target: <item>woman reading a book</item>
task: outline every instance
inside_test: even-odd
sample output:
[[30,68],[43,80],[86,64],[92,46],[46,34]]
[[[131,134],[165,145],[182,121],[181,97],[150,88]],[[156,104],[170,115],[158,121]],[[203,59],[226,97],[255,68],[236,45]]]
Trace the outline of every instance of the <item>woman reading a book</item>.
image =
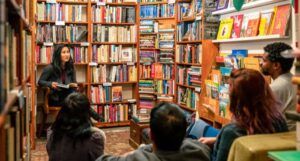
[[[49,95],[49,105],[52,106],[61,106],[64,100],[68,95],[77,90],[78,90],[78,86],[76,82],[76,73],[71,55],[69,46],[65,45],[58,45],[56,46],[55,46],[52,58],[52,63],[45,67],[39,79],[38,84],[42,87],[48,87],[52,90],[51,91]],[[96,120],[100,120],[101,118],[95,111],[91,109],[91,113],[92,117]]]
[[217,137],[205,138],[203,137],[199,139],[199,141],[208,145],[213,146],[212,161],[226,161],[228,157],[229,151],[232,144],[235,139],[241,136],[257,134],[264,134],[280,132],[284,132],[288,131],[287,125],[282,115],[279,110],[280,104],[276,100],[268,84],[265,80],[263,76],[257,71],[252,69],[239,69],[232,71],[230,77],[230,85],[229,89],[230,99],[230,111],[232,114],[233,122],[223,127]]
[[76,161],[94,161],[104,153],[105,135],[103,131],[97,128],[92,126],[90,119],[90,103],[88,98],[84,94],[78,93],[71,93],[65,100],[62,105],[62,107],[58,114],[55,121],[51,127],[48,131],[46,148],[49,156],[49,161],[61,161],[65,160]]
[[63,101],[68,95],[74,91],[74,88],[66,88],[68,84],[72,83],[73,87],[77,88],[76,79],[76,74],[70,52],[70,48],[66,45],[59,45],[55,47],[51,64],[44,68],[42,73],[39,79],[38,84],[43,87],[48,87],[52,90],[49,96],[49,105],[52,106],[61,106],[61,105]]

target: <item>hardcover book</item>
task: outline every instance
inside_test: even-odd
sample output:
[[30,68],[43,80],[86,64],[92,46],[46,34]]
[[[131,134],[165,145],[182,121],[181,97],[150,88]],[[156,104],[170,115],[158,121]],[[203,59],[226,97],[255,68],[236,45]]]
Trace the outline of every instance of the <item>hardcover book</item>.
[[275,13],[271,28],[271,30],[270,34],[278,34],[282,36],[284,36],[286,32],[289,20],[290,14],[290,5],[288,4],[286,5],[284,5],[275,7]]
[[235,15],[230,17],[234,20],[233,26],[232,33],[231,37],[234,38],[239,38],[240,36],[241,30],[243,19],[243,14],[238,14],[240,15]]
[[217,37],[218,40],[225,39],[229,39],[231,35],[231,33],[233,26],[233,19],[231,18],[225,18],[227,19],[222,19],[220,23],[219,29]]

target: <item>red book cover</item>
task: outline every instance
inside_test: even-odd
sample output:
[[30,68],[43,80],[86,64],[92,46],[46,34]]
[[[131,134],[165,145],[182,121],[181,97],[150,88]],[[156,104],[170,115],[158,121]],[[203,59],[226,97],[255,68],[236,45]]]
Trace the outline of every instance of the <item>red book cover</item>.
[[234,21],[232,33],[231,37],[234,38],[239,38],[240,36],[241,30],[243,19],[243,14],[241,14],[232,16],[231,17]]

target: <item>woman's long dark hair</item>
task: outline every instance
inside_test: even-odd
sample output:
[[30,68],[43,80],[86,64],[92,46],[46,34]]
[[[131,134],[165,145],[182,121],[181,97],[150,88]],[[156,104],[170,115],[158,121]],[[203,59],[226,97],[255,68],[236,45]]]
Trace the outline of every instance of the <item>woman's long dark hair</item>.
[[[52,63],[51,63],[55,72],[53,73],[58,74],[59,77],[62,73],[61,62],[61,52],[64,47],[67,47],[70,51],[70,47],[68,45],[64,44],[63,45],[59,45],[55,46],[55,48],[53,54]],[[67,62],[66,62],[65,66],[65,70],[67,74],[68,74],[74,71],[74,66],[72,57],[69,58],[71,59]]]
[[268,84],[265,80],[263,76],[258,71],[251,69],[239,69],[233,71],[230,76],[231,85],[230,90],[230,110],[236,120],[238,126],[247,130],[248,134],[271,133],[276,132],[276,129],[274,127],[274,122],[283,121],[283,117],[280,112],[279,108],[281,104],[277,102]]
[[51,148],[55,148],[55,144],[61,140],[64,136],[67,136],[73,139],[74,147],[77,140],[83,140],[90,137],[91,136],[91,132],[90,127],[91,129],[92,124],[90,120],[90,116],[89,112],[91,107],[90,108],[90,103],[88,99],[84,94],[78,93],[71,93],[65,100],[60,111],[59,112],[56,119],[51,128],[53,132],[53,140]]

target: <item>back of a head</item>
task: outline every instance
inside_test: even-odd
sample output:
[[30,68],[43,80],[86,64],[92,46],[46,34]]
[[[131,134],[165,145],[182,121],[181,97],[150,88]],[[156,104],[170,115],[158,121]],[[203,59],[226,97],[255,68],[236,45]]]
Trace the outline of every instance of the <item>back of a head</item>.
[[179,149],[181,145],[186,133],[186,129],[187,125],[186,118],[184,113],[176,104],[163,102],[159,104],[151,110],[150,125],[151,133],[152,133],[156,147],[160,150],[164,150],[168,151],[177,150]]
[[262,74],[255,70],[251,69],[243,69],[233,70],[230,76],[231,80],[230,95],[230,110],[238,122],[238,124],[247,129],[250,134],[255,133],[265,133],[274,132],[272,123],[279,118],[281,118],[281,115],[279,111],[279,104],[275,99],[269,86],[262,75]]
[[61,132],[63,132],[63,131],[67,134],[72,137],[76,137],[83,134],[88,130],[91,125],[90,120],[90,113],[89,115],[90,108],[90,104],[88,98],[84,94],[78,93],[72,93],[65,99],[61,109],[58,115],[56,120],[53,125],[53,131],[57,130]]
[[272,62],[279,62],[281,66],[283,73],[288,72],[289,72],[293,64],[294,58],[291,57],[287,58],[283,57],[283,53],[288,50],[290,50],[293,48],[289,45],[281,42],[274,42],[276,43],[269,44],[263,48],[266,53],[268,53],[268,59]]

